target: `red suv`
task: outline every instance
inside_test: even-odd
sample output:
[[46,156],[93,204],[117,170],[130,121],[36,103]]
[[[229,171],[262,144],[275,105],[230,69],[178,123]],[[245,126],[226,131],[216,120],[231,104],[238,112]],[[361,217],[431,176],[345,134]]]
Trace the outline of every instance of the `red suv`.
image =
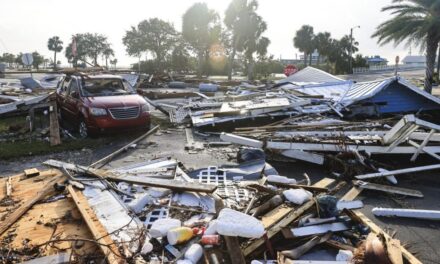
[[76,124],[80,135],[83,138],[95,133],[119,129],[135,128],[139,127],[150,128],[150,115],[148,105],[144,98],[137,94],[128,82],[120,76],[112,75],[67,75],[60,81],[57,91],[57,100],[62,119],[72,124]]

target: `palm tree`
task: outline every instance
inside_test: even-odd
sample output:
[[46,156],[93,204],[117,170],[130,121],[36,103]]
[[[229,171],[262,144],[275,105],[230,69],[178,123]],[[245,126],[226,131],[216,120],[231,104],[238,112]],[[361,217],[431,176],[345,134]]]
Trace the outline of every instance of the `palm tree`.
[[103,51],[103,56],[105,57],[106,67],[108,70],[108,59],[112,56],[114,56],[114,52],[112,48],[108,47]]
[[331,34],[328,32],[320,32],[314,37],[315,46],[318,52],[318,56],[317,60],[316,65],[318,65],[321,58],[321,56],[327,57],[328,56],[330,52],[332,47],[332,43]]
[[304,66],[307,66],[307,56],[313,52],[314,51],[314,47],[313,42],[314,36],[313,27],[308,25],[303,25],[300,30],[297,31],[295,37],[294,36],[293,41],[294,47],[295,47],[300,51],[304,53]]
[[376,31],[372,37],[378,37],[378,43],[382,45],[393,41],[396,45],[405,41],[409,45],[414,44],[426,49],[426,66],[424,86],[425,91],[431,93],[432,87],[434,67],[437,49],[440,39],[440,1],[436,0],[393,0],[393,4],[382,8],[382,11],[390,11],[394,17],[384,22],[377,27]]
[[54,51],[54,69],[56,69],[57,62],[56,57],[57,52],[61,52],[63,48],[62,43],[63,45],[63,43],[58,36],[53,36],[55,37],[49,38],[47,46],[50,51]]
[[218,27],[218,14],[213,10],[208,8],[207,3],[194,3],[184,14],[182,20],[182,33],[183,39],[187,41],[192,48],[194,49],[198,56],[198,77],[201,77],[204,63],[204,59],[209,50],[209,46],[212,40],[213,31],[215,31]]

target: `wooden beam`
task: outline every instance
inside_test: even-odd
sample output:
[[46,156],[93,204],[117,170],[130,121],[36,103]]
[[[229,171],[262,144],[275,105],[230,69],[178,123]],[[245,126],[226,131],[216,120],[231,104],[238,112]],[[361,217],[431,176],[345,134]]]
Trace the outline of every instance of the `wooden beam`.
[[59,129],[58,115],[57,106],[56,102],[52,102],[50,106],[49,105],[50,129],[50,145],[53,146],[61,144],[61,141]]
[[151,135],[157,131],[159,127],[159,125],[157,125],[144,134],[137,138],[131,142],[127,144],[121,148],[117,150],[105,157],[91,164],[90,167],[99,168],[100,168],[109,162],[109,161],[122,152],[127,150],[131,145],[135,144]]
[[395,175],[410,173],[424,171],[440,169],[440,164],[436,164],[432,165],[423,166],[408,168],[381,172],[366,174],[355,176],[356,178],[361,180],[373,178],[390,176]]
[[212,184],[206,184],[195,182],[186,182],[182,181],[152,178],[134,176],[120,175],[116,175],[109,171],[100,169],[96,169],[88,167],[64,162],[55,160],[49,160],[44,162],[44,164],[50,166],[58,168],[66,168],[66,169],[78,172],[85,173],[91,176],[94,176],[100,179],[105,179],[115,181],[120,181],[132,183],[150,187],[156,187],[170,189],[178,192],[189,191],[199,192],[206,193],[213,193],[217,188],[217,186]]
[[378,191],[390,193],[403,195],[415,197],[422,198],[424,197],[422,193],[420,191],[404,188],[397,187],[386,185],[377,184],[368,182],[358,181],[354,181],[354,184],[358,186],[359,188]]
[[229,255],[231,260],[231,264],[244,264],[246,263],[245,258],[239,244],[238,237],[224,236],[223,237],[225,240],[228,251],[228,255]]
[[[370,228],[371,231],[377,234],[378,234],[382,233],[387,240],[389,240],[393,238],[386,233],[376,224],[367,217],[361,212],[358,210],[344,210],[352,219],[354,218]],[[400,244],[400,249],[405,260],[410,264],[421,264],[423,263],[419,260],[412,254],[401,245]]]
[[6,197],[10,197],[12,194],[12,179],[13,178],[9,177],[8,178],[6,181]]
[[[265,223],[265,228],[267,228],[267,238],[270,239],[279,233],[283,228],[288,226],[292,222],[299,217],[305,212],[311,208],[315,205],[315,201],[312,200],[307,202],[301,206],[296,208],[292,207],[287,207],[287,209],[281,209],[286,207],[283,205],[274,209],[274,210],[268,213],[271,214],[275,210],[282,210],[282,213],[273,215],[275,216],[262,222]],[[249,256],[265,243],[265,238],[260,238],[255,240],[244,248],[243,252],[246,257]],[[325,178],[320,181],[314,184],[313,186],[318,187],[327,187],[334,182],[334,179]]]
[[74,189],[70,184],[67,189],[71,197],[82,216],[84,220],[92,234],[95,240],[100,243],[99,247],[104,255],[107,259],[109,263],[126,263],[126,261],[119,255],[119,251],[117,246],[97,217],[93,210],[88,203],[87,198],[83,195],[81,191]]
[[13,212],[7,216],[5,220],[0,223],[0,236],[12,225],[36,203],[41,200],[47,196],[54,194],[56,192],[53,186],[56,183],[61,183],[65,179],[63,174],[59,174],[48,181],[44,188],[39,191],[35,194],[34,198],[26,201],[22,204]]
[[356,187],[358,186],[354,186],[339,200],[344,201],[350,201],[354,200],[362,191],[362,188]]

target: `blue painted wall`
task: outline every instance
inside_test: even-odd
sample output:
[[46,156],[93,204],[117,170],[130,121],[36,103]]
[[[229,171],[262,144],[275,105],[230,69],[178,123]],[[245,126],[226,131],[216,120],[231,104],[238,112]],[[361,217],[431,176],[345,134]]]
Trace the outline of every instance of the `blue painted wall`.
[[383,114],[388,113],[416,112],[421,109],[426,110],[440,110],[440,105],[407,88],[403,85],[395,81],[390,84],[384,89],[380,92],[371,98],[366,100],[362,101],[362,104],[367,103],[371,103],[375,104],[378,112]]

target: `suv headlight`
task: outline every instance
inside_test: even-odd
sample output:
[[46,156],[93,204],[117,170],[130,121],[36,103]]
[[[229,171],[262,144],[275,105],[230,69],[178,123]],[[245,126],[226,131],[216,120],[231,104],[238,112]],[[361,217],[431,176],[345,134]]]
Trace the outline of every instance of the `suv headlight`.
[[100,108],[92,108],[94,107],[90,108],[90,114],[94,116],[103,116],[107,115],[107,113],[106,109]]
[[141,106],[141,112],[149,112],[149,108],[148,104],[145,104]]

